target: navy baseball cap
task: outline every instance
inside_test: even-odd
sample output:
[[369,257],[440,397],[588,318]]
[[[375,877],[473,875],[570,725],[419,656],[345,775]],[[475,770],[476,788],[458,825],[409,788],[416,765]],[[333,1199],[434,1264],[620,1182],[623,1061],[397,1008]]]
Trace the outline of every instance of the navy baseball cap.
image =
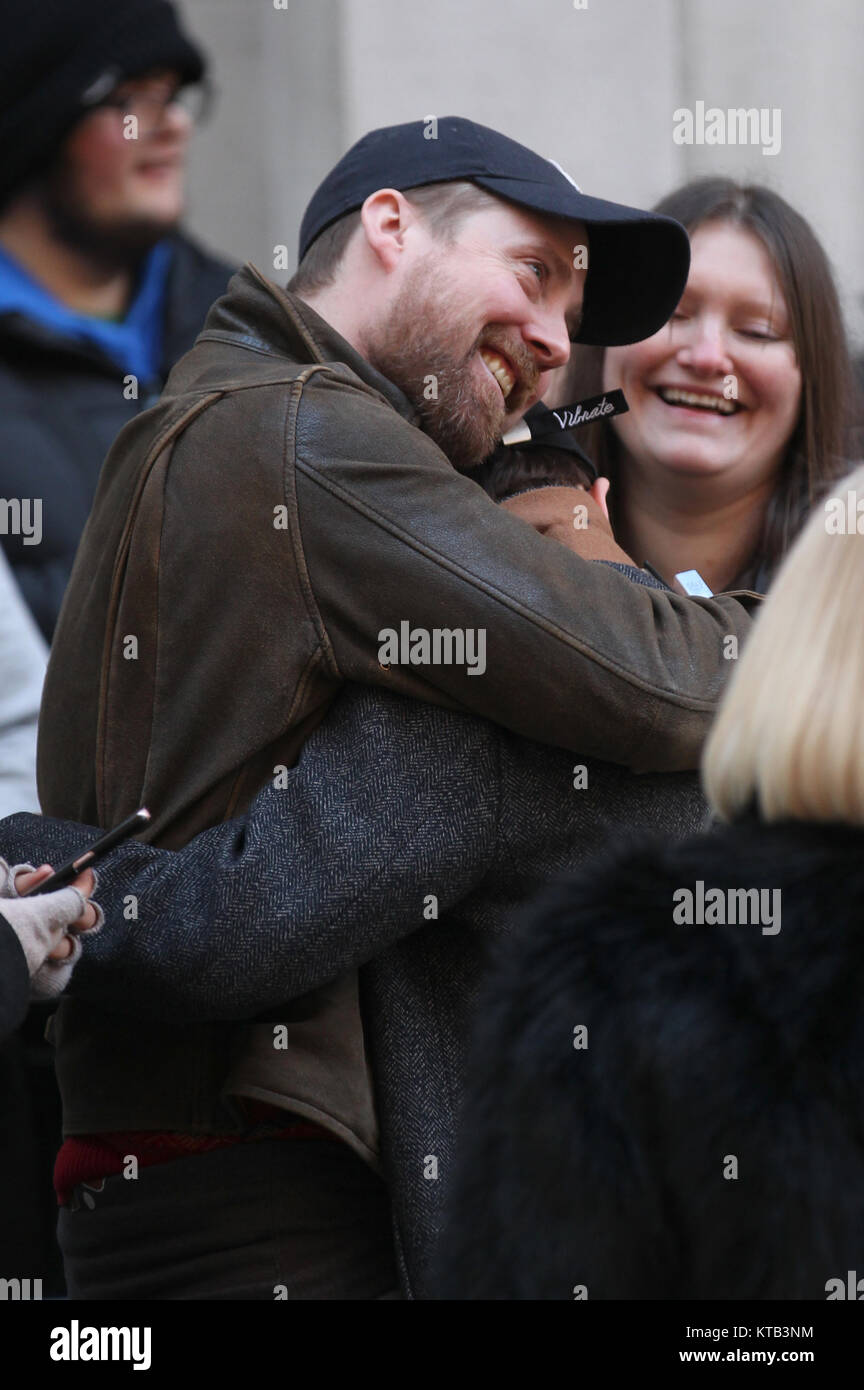
[[686,230],[674,219],[585,195],[561,167],[500,133],[460,116],[438,118],[436,138],[426,138],[430,121],[421,120],[374,130],[355,143],[323,180],[306,209],[300,229],[299,260],[322,231],[345,214],[361,207],[366,198],[379,188],[391,187],[402,190],[444,181],[467,180],[508,201],[535,212],[580,220],[589,228],[589,247],[582,320],[575,342],[607,346],[626,344],[648,338],[667,322],[683,293],[689,269],[690,249]]

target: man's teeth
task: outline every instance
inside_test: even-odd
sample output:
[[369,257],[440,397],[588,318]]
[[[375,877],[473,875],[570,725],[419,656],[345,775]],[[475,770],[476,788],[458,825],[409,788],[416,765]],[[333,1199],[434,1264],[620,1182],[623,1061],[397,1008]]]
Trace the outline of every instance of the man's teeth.
[[668,404],[688,406],[712,410],[724,415],[729,415],[736,412],[739,407],[734,400],[719,396],[699,393],[673,388],[660,388],[658,392],[662,400]]
[[505,398],[509,395],[515,385],[515,379],[504,362],[496,353],[481,349],[480,354],[482,359],[498,383]]

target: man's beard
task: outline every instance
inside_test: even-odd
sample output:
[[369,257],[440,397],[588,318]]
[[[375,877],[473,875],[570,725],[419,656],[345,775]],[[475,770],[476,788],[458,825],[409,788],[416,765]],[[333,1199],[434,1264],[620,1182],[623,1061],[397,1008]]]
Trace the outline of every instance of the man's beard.
[[[488,324],[464,352],[453,346],[466,341],[468,333],[462,295],[447,284],[447,254],[429,256],[415,268],[383,322],[366,342],[366,360],[404,392],[420,416],[420,424],[459,471],[477,468],[499,443],[507,414],[522,411],[536,385],[538,374],[536,361],[510,327]],[[500,345],[520,377],[506,401],[491,375],[486,392],[477,386],[475,359],[480,346]]]
[[134,268],[156,244],[175,229],[180,219],[165,220],[132,216],[111,221],[98,219],[89,216],[62,164],[58,163],[39,182],[38,191],[41,204],[54,236],[67,247],[108,269],[124,270]]

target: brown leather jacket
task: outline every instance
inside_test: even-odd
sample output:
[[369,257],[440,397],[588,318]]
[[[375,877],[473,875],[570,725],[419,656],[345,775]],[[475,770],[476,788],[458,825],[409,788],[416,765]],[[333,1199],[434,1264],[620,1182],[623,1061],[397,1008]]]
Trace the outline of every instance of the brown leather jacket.
[[[144,804],[154,813],[148,839],[170,848],[243,809],[280,766],[289,765],[345,680],[373,684],[488,717],[522,735],[644,771],[694,768],[730,663],[724,659],[724,637],[745,637],[755,595],[696,600],[634,584],[614,568],[582,559],[497,506],[418,429],[412,405],[307,305],[246,265],[212,309],[193,349],[174,367],[160,402],[124,428],[106,460],[60,616],[45,685],[39,738],[38,784],[44,813],[107,827]],[[237,1045],[214,1025],[174,1038],[86,1010],[76,1016],[74,999],[61,1006],[61,1030],[67,1041],[66,1132],[130,1128],[222,1128],[233,1122],[224,1095],[253,1094],[320,1118],[340,1108],[319,1101],[328,1084],[352,1092],[332,1127],[363,1132],[357,1151],[374,1150],[374,1129],[357,1040],[354,984],[341,980],[326,1000],[296,1001],[298,1025],[325,1019],[330,1082],[321,1079],[322,1043],[303,1041],[304,1060],[272,1049],[272,1027],[241,1045],[258,1079],[237,1081]],[[487,637],[485,674],[457,665],[380,665],[378,633],[406,621],[414,628],[484,629]],[[338,1017],[352,1017],[344,1052],[333,1046]]]

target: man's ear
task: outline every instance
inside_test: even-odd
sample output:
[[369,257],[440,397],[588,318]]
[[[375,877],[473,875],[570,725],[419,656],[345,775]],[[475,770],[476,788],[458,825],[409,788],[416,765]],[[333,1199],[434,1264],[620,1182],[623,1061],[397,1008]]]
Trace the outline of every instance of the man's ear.
[[361,222],[368,246],[384,270],[389,272],[397,267],[403,251],[405,231],[416,219],[416,213],[402,193],[392,188],[379,189],[367,197],[361,208]]

